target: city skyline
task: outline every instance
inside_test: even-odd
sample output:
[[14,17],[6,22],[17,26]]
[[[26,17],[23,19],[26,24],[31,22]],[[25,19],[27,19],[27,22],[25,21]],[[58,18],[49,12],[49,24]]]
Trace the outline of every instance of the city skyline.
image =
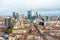
[[28,10],[32,10],[32,13],[35,13],[37,10],[38,13],[42,13],[40,14],[44,16],[44,15],[53,16],[51,15],[56,16],[60,16],[60,0],[0,0],[0,16],[3,15],[12,15],[13,12],[20,13],[18,14],[23,13],[24,14],[25,13],[26,15]]

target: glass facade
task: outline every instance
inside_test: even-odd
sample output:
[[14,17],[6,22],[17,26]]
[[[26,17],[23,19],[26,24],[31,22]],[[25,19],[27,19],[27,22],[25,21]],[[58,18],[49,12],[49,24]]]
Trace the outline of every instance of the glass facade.
[[28,11],[28,19],[32,18],[31,17],[31,11]]

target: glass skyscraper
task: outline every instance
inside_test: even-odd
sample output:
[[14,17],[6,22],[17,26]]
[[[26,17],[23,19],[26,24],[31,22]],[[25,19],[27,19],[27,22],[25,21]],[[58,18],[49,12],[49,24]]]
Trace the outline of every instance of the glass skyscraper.
[[20,14],[16,13],[16,19],[20,20],[19,19],[19,15]]
[[13,12],[13,17],[16,18],[15,12]]
[[28,19],[32,18],[31,17],[31,11],[28,11]]

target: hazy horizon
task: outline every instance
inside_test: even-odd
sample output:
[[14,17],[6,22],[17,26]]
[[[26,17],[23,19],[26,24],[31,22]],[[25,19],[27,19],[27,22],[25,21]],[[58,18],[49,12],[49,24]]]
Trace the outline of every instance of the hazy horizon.
[[26,15],[28,10],[31,10],[33,14],[34,13],[37,11],[39,13],[41,13],[41,15],[46,16],[60,16],[60,0],[0,0],[0,16],[5,15],[12,15],[13,11],[14,12],[21,14],[25,14]]

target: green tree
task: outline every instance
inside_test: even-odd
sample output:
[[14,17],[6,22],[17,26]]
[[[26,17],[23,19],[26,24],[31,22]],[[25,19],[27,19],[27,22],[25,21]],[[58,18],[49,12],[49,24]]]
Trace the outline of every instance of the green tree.
[[13,29],[13,26],[15,25],[11,25],[11,27],[7,29],[7,33],[11,33]]

